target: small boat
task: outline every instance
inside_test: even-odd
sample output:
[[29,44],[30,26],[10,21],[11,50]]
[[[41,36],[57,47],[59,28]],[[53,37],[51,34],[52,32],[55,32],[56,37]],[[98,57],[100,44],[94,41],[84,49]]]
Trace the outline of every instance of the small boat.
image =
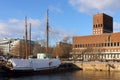
[[[40,58],[28,59],[29,58],[24,59],[12,58],[8,60],[5,65],[2,66],[2,70],[5,71],[3,72],[9,75],[17,75],[21,74],[19,75],[23,74],[27,75],[34,74],[39,74],[37,73],[42,74],[46,73],[44,74],[50,73],[57,70],[57,69],[60,65],[61,63],[59,59],[52,58],[38,59]],[[46,29],[47,33],[47,43],[46,47],[47,46],[46,48],[48,48],[48,10],[47,12],[47,25]],[[47,51],[46,54],[48,54],[48,49],[45,50]],[[26,25],[25,27],[27,27]]]

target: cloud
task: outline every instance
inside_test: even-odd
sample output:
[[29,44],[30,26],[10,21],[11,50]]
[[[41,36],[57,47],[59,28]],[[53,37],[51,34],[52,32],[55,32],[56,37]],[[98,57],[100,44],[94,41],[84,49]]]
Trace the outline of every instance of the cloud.
[[[11,30],[13,31],[10,31],[8,26],[10,26],[4,23],[1,23],[0,21],[0,38],[5,38],[11,36],[14,31],[15,34],[15,31],[12,27]],[[14,34],[13,33],[13,35],[14,35]]]
[[20,21],[18,19],[12,18],[11,20],[10,18],[8,22],[11,23],[18,23]]
[[98,11],[103,12],[101,11],[107,12],[111,12],[112,13],[114,11],[118,11],[120,8],[120,4],[119,6],[120,0],[69,0],[69,3],[76,9],[80,12],[88,13],[91,12],[100,12]]
[[55,6],[49,6],[49,9],[54,12],[59,13],[63,13],[63,12],[59,7]]
[[[11,18],[6,21],[0,21],[0,38],[23,38],[25,31],[24,33],[25,27],[24,28],[25,24],[25,20],[15,19],[16,18]],[[40,33],[38,36],[38,31],[39,33],[44,31],[40,28],[44,27],[42,25],[45,23],[41,20],[35,19],[28,19],[28,26],[29,28],[29,23],[33,24],[32,25],[32,31],[33,35],[32,33],[32,38],[37,39],[35,38],[39,37]]]
[[30,24],[31,22],[33,26],[37,28],[40,27],[42,26],[40,25],[42,25],[44,21],[37,19],[29,19],[28,21]]

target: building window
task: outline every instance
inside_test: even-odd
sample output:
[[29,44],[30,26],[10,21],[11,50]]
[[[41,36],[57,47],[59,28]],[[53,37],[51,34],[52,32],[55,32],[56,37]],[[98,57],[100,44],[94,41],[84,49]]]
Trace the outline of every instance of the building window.
[[98,44],[96,44],[96,47],[98,47]]
[[96,27],[97,29],[97,24]]
[[102,43],[102,47],[104,47],[104,43]]
[[108,57],[109,59],[109,55],[108,53]]
[[119,54],[117,54],[117,58],[119,58]]
[[93,47],[95,47],[95,44],[93,44]]
[[77,48],[77,45],[75,45],[75,48]]
[[105,43],[105,48],[107,45],[107,43]]
[[80,44],[80,47],[82,47],[82,44]]
[[100,24],[98,24],[98,27],[100,27]]
[[106,58],[106,54],[104,54],[105,59]]
[[110,45],[110,43],[108,43],[108,48]]
[[111,53],[111,59],[113,55]]
[[116,46],[116,42],[114,42],[114,46]]
[[119,46],[119,42],[117,42],[117,46]]
[[111,46],[113,46],[113,43],[111,43]]

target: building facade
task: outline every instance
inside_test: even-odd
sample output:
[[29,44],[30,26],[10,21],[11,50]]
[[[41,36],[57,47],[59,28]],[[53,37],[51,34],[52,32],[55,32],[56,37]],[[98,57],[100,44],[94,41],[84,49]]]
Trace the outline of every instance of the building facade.
[[93,17],[93,35],[81,36],[73,36],[73,40],[72,47],[73,45],[72,54],[74,54],[76,58],[84,60],[107,60],[105,61],[110,60],[115,60],[119,61],[120,59],[120,36],[119,38],[120,32],[116,33],[113,33],[113,19],[112,17],[107,15],[103,13],[99,14],[95,14]]
[[105,33],[113,33],[113,18],[110,16],[103,13],[101,14],[97,14],[93,16],[93,35],[97,35]]
[[1,39],[0,42],[0,47],[3,53],[6,54],[10,52],[12,47],[14,46],[13,42],[17,42],[19,40],[15,39]]
[[[10,54],[16,56],[23,57],[24,58],[26,56],[25,51],[26,47],[25,49],[25,40],[21,39],[1,39],[0,42],[0,47],[4,55]],[[35,44],[35,42],[33,41],[31,41],[31,54],[29,51],[29,55],[32,55],[33,48]],[[30,48],[29,44],[29,40],[28,42],[28,52]]]

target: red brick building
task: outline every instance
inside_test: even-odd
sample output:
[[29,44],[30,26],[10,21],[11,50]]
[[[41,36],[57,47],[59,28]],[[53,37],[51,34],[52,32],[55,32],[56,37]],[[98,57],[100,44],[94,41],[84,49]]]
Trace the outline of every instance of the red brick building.
[[97,35],[105,33],[113,33],[113,18],[112,17],[107,15],[103,13],[101,14],[97,14],[93,16],[93,35]]
[[103,13],[99,14],[95,14],[93,17],[93,35],[81,36],[73,36],[73,40],[72,47],[73,45],[72,54],[76,54],[76,58],[87,60],[119,60],[120,58],[120,32],[116,33],[113,33],[113,19],[112,17],[107,15]]

